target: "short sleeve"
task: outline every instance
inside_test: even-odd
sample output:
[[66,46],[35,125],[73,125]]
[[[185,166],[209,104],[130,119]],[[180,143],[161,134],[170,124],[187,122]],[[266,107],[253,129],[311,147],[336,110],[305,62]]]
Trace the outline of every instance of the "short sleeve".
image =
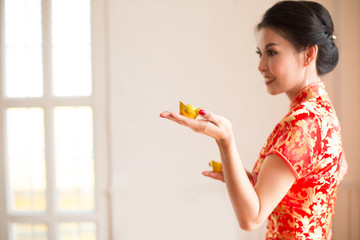
[[265,155],[276,154],[286,162],[293,172],[297,179],[302,178],[313,171],[314,167],[318,161],[321,150],[321,128],[318,119],[315,114],[303,109],[299,109],[291,112],[278,123],[271,137],[268,141],[268,147]]

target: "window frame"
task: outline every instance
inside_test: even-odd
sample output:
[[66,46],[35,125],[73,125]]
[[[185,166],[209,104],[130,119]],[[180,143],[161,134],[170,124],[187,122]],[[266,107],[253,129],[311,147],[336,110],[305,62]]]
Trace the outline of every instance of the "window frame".
[[[91,221],[96,223],[97,231],[97,239],[109,239],[111,229],[109,184],[111,180],[109,168],[110,164],[109,129],[109,101],[107,97],[109,90],[108,85],[107,52],[106,43],[107,39],[106,16],[106,1],[98,0],[91,0],[91,36],[92,66],[92,95],[87,97],[58,97],[52,96],[51,75],[51,28],[50,24],[51,16],[51,0],[42,0],[42,29],[43,51],[43,68],[44,92],[42,98],[5,98],[3,90],[4,68],[4,41],[0,41],[0,114],[0,157],[0,217],[0,239],[10,239],[11,223],[46,223],[48,230],[48,239],[57,239],[57,224],[61,222]],[[58,106],[90,106],[93,110],[94,157],[95,194],[95,210],[90,213],[57,213],[55,209],[55,192],[54,157],[53,109]],[[10,107],[42,107],[44,112],[46,174],[47,188],[46,196],[47,200],[47,209],[44,214],[16,214],[8,212],[8,175],[6,163],[5,131],[6,129],[4,117],[6,117],[5,110]],[[4,40],[4,0],[0,0],[0,38]]]

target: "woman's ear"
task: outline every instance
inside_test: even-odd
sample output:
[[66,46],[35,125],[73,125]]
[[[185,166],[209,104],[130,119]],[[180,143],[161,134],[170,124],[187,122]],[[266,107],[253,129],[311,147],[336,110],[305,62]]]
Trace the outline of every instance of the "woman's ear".
[[310,47],[305,50],[305,64],[303,65],[308,66],[315,60],[316,60],[317,55],[318,51],[318,47],[319,46],[315,45],[311,47]]

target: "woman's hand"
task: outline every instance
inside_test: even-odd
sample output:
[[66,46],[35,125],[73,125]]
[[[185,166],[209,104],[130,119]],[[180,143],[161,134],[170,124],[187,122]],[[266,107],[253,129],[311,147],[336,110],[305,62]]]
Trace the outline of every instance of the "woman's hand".
[[[223,117],[213,114],[208,111],[202,109],[198,112],[204,119],[192,119],[181,115],[176,113],[165,111],[160,114],[160,117],[165,118],[187,127],[199,133],[204,134],[213,138],[219,143],[226,143],[230,141],[233,136],[230,121]],[[207,177],[208,177],[225,182],[225,180],[223,172],[218,173],[218,172],[207,171],[203,171],[202,174]]]
[[224,182],[225,182],[225,180],[224,176],[222,172],[220,173],[209,171],[203,171],[202,174],[207,177],[214,178],[212,179],[218,180]]
[[[202,173],[204,176],[212,178],[216,180],[221,180],[219,181],[225,182],[225,180],[223,172],[219,172],[207,171],[203,171]],[[209,166],[211,166],[211,162],[209,162]]]
[[204,119],[194,119],[188,118],[179,114],[165,111],[160,114],[160,117],[165,118],[187,127],[199,133],[204,134],[213,138],[219,143],[226,143],[231,140],[233,136],[230,121],[225,118],[221,116],[216,115],[208,111],[202,109],[198,112]]

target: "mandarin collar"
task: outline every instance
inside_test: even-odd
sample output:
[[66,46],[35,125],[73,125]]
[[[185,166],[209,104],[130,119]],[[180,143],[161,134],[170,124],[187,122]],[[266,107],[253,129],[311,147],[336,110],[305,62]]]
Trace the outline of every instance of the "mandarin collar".
[[310,84],[306,87],[305,87],[301,90],[300,90],[292,101],[290,105],[290,110],[297,106],[301,103],[307,100],[318,97],[318,96],[327,95],[327,94],[324,83],[321,81],[322,82],[318,82]]

